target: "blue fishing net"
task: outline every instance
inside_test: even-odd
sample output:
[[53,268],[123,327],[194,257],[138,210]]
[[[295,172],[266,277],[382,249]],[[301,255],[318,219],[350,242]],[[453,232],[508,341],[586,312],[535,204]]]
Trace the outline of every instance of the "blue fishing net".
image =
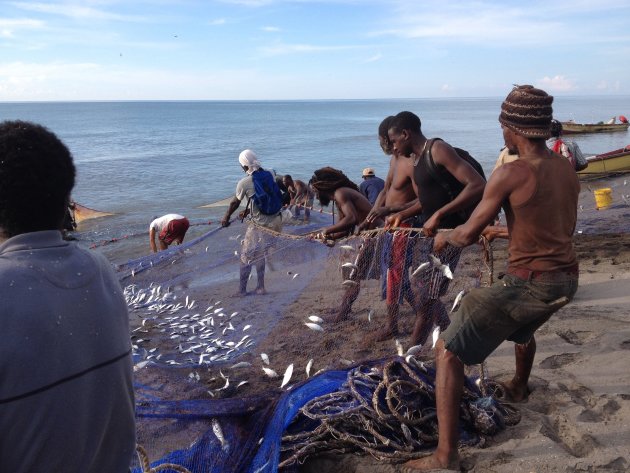
[[[286,221],[281,235],[260,228],[249,232],[247,223],[235,222],[227,228],[213,228],[179,246],[118,264],[118,272],[130,310],[137,405],[137,440],[152,465],[175,464],[192,471],[245,472],[289,471],[308,457],[335,447],[340,434],[349,437],[345,450],[369,453],[386,461],[399,461],[433,446],[435,426],[434,414],[424,430],[410,425],[411,437],[425,436],[422,443],[407,440],[408,431],[388,420],[382,424],[371,418],[388,403],[379,391],[377,406],[365,407],[379,385],[367,383],[361,370],[380,369],[391,356],[411,348],[410,335],[418,305],[440,302],[445,318],[460,292],[487,282],[489,266],[478,246],[430,257],[431,240],[408,230],[393,233],[380,231],[350,237],[334,243],[314,240],[311,233],[331,224],[331,216],[312,212],[310,222]],[[373,344],[366,340],[386,322],[385,292],[400,305],[399,336]],[[416,349],[414,361],[401,361],[414,372],[426,392],[432,390],[432,371],[424,372],[413,363],[432,358],[431,340]],[[428,415],[436,409],[430,394],[421,407],[411,402],[414,388],[402,382],[394,385],[411,409]],[[478,441],[480,432],[473,419],[482,417],[481,408],[466,407],[469,428],[461,433],[468,443]],[[239,268],[244,261],[252,265],[246,296],[239,295]],[[266,295],[255,294],[257,265],[264,259]],[[304,415],[322,401],[331,415],[325,422]],[[353,408],[366,425],[332,421]],[[260,250],[250,258],[244,258],[246,238],[254,238]],[[351,294],[352,300],[346,319],[330,321]],[[387,287],[388,274],[395,270],[399,276],[398,288]],[[391,439],[389,448],[376,448],[376,439]],[[302,443],[312,431],[318,435],[307,449]],[[399,363],[395,376],[410,378]],[[399,269],[393,268],[393,258],[400,258]],[[466,405],[483,397],[477,392]],[[362,379],[353,383],[350,372]],[[371,437],[369,444],[356,440]],[[444,276],[452,269],[452,280]]]

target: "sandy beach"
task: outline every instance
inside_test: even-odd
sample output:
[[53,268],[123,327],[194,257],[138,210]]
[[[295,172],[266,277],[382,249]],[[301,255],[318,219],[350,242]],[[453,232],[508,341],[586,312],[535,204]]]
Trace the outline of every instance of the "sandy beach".
[[[583,184],[575,242],[580,264],[580,287],[574,300],[555,314],[537,333],[537,352],[530,384],[532,392],[527,402],[515,404],[522,416],[520,423],[487,440],[484,447],[465,448],[462,452],[462,472],[624,472],[630,470],[630,374],[627,367],[630,342],[630,211],[624,192],[630,192],[624,176]],[[366,281],[354,306],[351,319],[335,326],[325,325],[323,334],[304,328],[307,315],[320,315],[338,303],[343,291],[340,287],[339,256],[333,252],[320,259],[313,248],[313,260],[292,264],[288,272],[282,262],[268,274],[268,295],[234,298],[235,282],[205,285],[192,280],[175,289],[196,300],[201,308],[218,300],[230,310],[242,311],[243,319],[234,324],[237,331],[248,324],[256,342],[252,349],[225,363],[199,370],[200,380],[194,384],[186,380],[191,370],[154,367],[136,372],[137,381],[146,385],[160,385],[170,399],[210,398],[207,391],[215,391],[217,397],[246,397],[265,392],[278,394],[282,371],[291,362],[295,367],[292,383],[306,379],[304,368],[310,358],[314,359],[313,370],[340,368],[358,361],[396,354],[393,340],[370,345],[365,340],[368,333],[384,321],[384,302],[379,299],[379,281]],[[139,425],[139,438],[150,445],[152,460],[169,450],[186,446],[209,426],[201,422],[185,425],[164,420]],[[401,465],[379,462],[369,456],[328,453],[310,458],[299,469],[305,472],[398,472]],[[488,272],[481,261],[479,249],[471,247],[460,263],[451,289],[443,299],[448,307],[460,288],[487,282]],[[486,361],[489,377],[501,380],[511,377],[514,363],[513,344],[504,342]],[[592,190],[610,186],[613,190],[613,206],[608,209],[596,210]],[[407,348],[413,317],[408,304],[401,307],[401,343]],[[494,242],[494,277],[505,268],[506,242]],[[260,353],[266,353],[280,378],[267,378],[261,372]],[[232,377],[229,389],[218,392],[225,380],[217,374],[221,368]],[[228,366],[244,361],[252,365],[232,372]],[[134,278],[135,284],[144,285],[152,278],[148,275]],[[131,313],[132,325],[137,328],[143,315]],[[239,380],[248,380],[248,384],[236,389]],[[427,348],[422,354],[429,359],[433,355]]]

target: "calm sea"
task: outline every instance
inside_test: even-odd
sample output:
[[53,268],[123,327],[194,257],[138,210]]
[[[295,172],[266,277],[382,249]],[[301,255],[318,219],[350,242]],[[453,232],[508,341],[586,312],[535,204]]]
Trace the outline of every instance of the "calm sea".
[[[41,123],[53,131],[69,146],[79,171],[73,198],[85,206],[105,211],[116,212],[116,216],[86,222],[82,227],[84,235],[94,240],[145,231],[153,216],[174,212],[184,214],[192,220],[218,220],[225,208],[198,209],[202,205],[228,197],[243,174],[236,160],[240,151],[249,147],[257,153],[264,167],[307,181],[315,169],[328,165],[339,168],[358,183],[363,167],[374,167],[378,176],[385,177],[389,160],[378,147],[377,128],[383,117],[408,109],[421,116],[423,132],[429,137],[441,137],[452,144],[467,149],[489,172],[503,144],[498,118],[502,98],[463,99],[354,100],[350,101],[270,101],[40,103],[0,103],[0,119],[21,119]],[[630,96],[618,97],[557,97],[554,103],[555,116],[561,120],[573,119],[578,122],[598,122],[622,114],[630,117]],[[573,138],[586,154],[601,153],[630,144],[628,132],[578,136]]]

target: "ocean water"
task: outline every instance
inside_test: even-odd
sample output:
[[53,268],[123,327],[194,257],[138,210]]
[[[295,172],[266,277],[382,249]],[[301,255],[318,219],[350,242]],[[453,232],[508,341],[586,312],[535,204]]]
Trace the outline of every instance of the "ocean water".
[[[348,101],[268,101],[37,103],[0,103],[0,120],[19,119],[37,122],[51,129],[67,144],[74,156],[78,174],[73,199],[87,207],[117,213],[114,217],[86,221],[80,228],[85,239],[95,241],[146,231],[153,216],[174,212],[184,214],[194,221],[218,221],[226,208],[198,208],[233,194],[236,183],[244,175],[237,161],[238,154],[245,148],[251,148],[257,153],[264,167],[307,181],[315,169],[329,165],[340,169],[358,183],[364,167],[374,167],[377,175],[385,177],[389,161],[378,146],[377,127],[385,116],[407,109],[421,116],[423,133],[429,137],[440,137],[452,144],[468,150],[490,172],[503,143],[498,117],[502,98],[473,98],[467,99],[352,100]],[[630,117],[630,97],[556,97],[553,114],[559,119],[585,123],[602,121],[623,114]],[[586,154],[602,153],[630,144],[628,132],[572,136]]]

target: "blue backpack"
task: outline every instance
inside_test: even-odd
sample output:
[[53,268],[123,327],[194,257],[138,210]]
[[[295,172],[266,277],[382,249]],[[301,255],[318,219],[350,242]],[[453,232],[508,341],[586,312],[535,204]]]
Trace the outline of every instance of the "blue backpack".
[[269,215],[275,215],[282,209],[282,195],[278,186],[272,173],[262,169],[260,169],[252,173],[252,177],[255,193],[252,197],[253,202],[258,208],[262,214]]

